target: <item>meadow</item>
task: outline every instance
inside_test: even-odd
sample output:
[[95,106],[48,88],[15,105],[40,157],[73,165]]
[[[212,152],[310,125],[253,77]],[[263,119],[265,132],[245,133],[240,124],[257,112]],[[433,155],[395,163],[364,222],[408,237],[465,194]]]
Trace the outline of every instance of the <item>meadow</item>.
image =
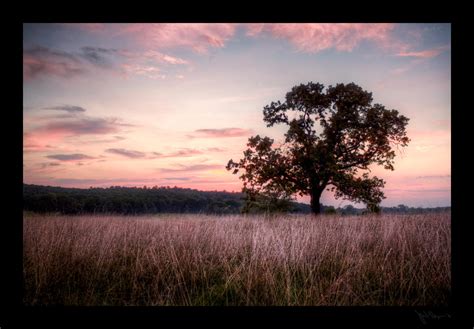
[[216,305],[261,306],[357,306],[361,305],[390,306],[444,306],[449,304],[451,288],[451,214],[447,212],[435,214],[406,215],[324,216],[314,218],[309,215],[248,215],[229,215],[225,216],[168,214],[135,216],[89,215],[80,216],[46,215],[25,212],[23,220],[23,245],[24,305],[70,305],[93,306],[107,305],[122,306],[132,305],[147,306],[211,306]]

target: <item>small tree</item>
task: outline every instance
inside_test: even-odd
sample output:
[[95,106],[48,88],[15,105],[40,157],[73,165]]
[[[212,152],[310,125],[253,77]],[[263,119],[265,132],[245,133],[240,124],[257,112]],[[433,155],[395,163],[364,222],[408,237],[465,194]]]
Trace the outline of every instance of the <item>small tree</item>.
[[264,120],[269,128],[276,124],[286,124],[288,128],[283,145],[275,146],[272,138],[256,136],[250,137],[243,158],[239,162],[229,161],[226,168],[236,174],[242,170],[243,192],[252,195],[280,195],[285,199],[297,194],[310,196],[312,212],[317,215],[321,212],[320,199],[322,192],[327,189],[335,192],[335,197],[365,203],[369,211],[377,212],[381,201],[384,197],[383,189],[385,182],[377,177],[369,177],[369,166],[373,164],[382,165],[385,169],[393,170],[395,152],[392,147],[406,147],[410,139],[406,135],[406,128],[409,119],[394,110],[388,110],[381,104],[372,104],[372,94],[353,83],[330,86],[325,90],[322,84],[309,82],[292,88],[286,95],[285,102],[273,102],[263,108]]

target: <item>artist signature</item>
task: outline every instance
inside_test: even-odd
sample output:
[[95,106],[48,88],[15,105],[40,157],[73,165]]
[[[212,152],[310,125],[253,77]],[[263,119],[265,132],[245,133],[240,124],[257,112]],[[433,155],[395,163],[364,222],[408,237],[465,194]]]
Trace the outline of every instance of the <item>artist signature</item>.
[[447,318],[451,318],[451,314],[447,313],[436,313],[432,311],[415,311],[423,325],[426,325],[429,320],[439,320]]

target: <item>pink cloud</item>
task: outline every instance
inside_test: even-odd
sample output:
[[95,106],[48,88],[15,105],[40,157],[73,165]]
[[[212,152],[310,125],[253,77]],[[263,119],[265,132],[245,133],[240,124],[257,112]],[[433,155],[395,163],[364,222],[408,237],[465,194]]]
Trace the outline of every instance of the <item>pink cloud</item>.
[[155,66],[138,64],[122,64],[123,73],[135,75],[140,75],[153,79],[162,79],[166,78],[166,75],[161,73],[161,69]]
[[97,139],[97,138],[86,140],[82,140],[76,141],[76,144],[88,145],[89,144],[96,144],[113,143],[117,143],[121,141],[126,139],[125,137],[121,136],[112,136],[111,138]]
[[52,150],[55,148],[47,143],[51,142],[50,141],[50,139],[44,139],[39,136],[36,136],[30,133],[24,133],[23,136],[23,150],[26,152],[42,152]]
[[49,132],[44,130],[39,130],[35,131],[28,132],[23,134],[23,148],[25,152],[41,152],[51,150],[56,148],[51,145],[57,145],[64,135],[58,132],[54,131]]
[[436,57],[444,51],[450,48],[449,46],[443,46],[437,48],[421,51],[404,51],[397,54],[397,56],[404,57],[428,58]]
[[[52,145],[57,145],[67,137],[76,137],[86,135],[103,135],[120,132],[125,127],[129,127],[134,126],[123,122],[117,118],[109,118],[95,117],[87,116],[80,113],[74,115],[60,116],[55,116],[52,121],[49,117],[37,117],[34,123],[40,123],[24,129],[27,130],[23,136],[23,145],[24,151],[29,152],[35,151],[39,152],[53,149]],[[121,140],[121,137],[115,140]]]
[[49,134],[56,134],[62,136],[89,135],[114,133],[119,131],[119,126],[123,125],[115,118],[102,118],[85,117],[66,121],[57,121],[48,123],[35,131],[38,132],[46,132]]
[[207,151],[212,152],[224,152],[225,150],[226,149],[215,147],[214,147],[207,148]]
[[390,73],[394,75],[400,75],[410,71],[415,67],[424,61],[426,59],[420,58],[413,58],[415,59],[411,59],[408,63],[406,63],[401,66],[394,69],[390,70]]
[[146,58],[149,58],[154,60],[159,63],[165,63],[174,65],[185,64],[189,64],[189,62],[181,58],[176,57],[164,54],[160,52],[152,50],[147,50],[149,51],[144,52],[143,56]]
[[195,138],[199,138],[228,137],[235,137],[246,136],[252,133],[253,131],[249,129],[235,128],[224,128],[220,129],[201,129],[195,130],[194,134],[190,135],[188,135],[188,137]]
[[[188,61],[181,58],[162,53],[154,50],[149,50],[142,52],[136,52],[123,50],[89,47],[83,47],[76,52],[68,52],[42,47],[36,47],[24,50],[23,57],[23,73],[25,82],[41,75],[68,78],[88,72],[93,74],[96,69],[106,69],[110,72],[115,72],[115,68],[121,68],[121,73],[140,75],[145,76],[152,79],[165,78],[165,75],[161,73],[161,65],[189,65]],[[117,67],[116,60],[120,63]]]
[[[406,203],[408,194],[410,202],[418,203],[421,201],[426,202],[427,198],[427,194],[429,194],[432,201],[438,199],[441,204],[449,203],[451,188],[451,175],[448,173],[435,173],[423,176],[415,176],[411,175],[394,177],[388,180],[384,190],[387,197],[386,201],[392,203]],[[401,202],[396,200],[406,200]]]
[[134,159],[139,158],[143,158],[147,155],[143,152],[142,152],[134,150],[129,150],[121,148],[109,148],[111,149],[106,149],[105,152],[106,152],[123,156],[128,158],[132,158]]
[[163,173],[176,173],[195,172],[208,171],[212,170],[216,170],[220,169],[225,170],[225,166],[221,164],[196,164],[194,165],[181,165],[180,164],[178,168],[159,168],[159,171]]
[[26,53],[23,54],[23,76],[25,80],[29,80],[43,74],[56,76],[65,78],[69,78],[76,75],[84,73],[85,71],[84,67],[78,62],[72,58],[53,53],[49,54],[37,55]]
[[166,75],[161,72],[161,68],[162,64],[177,65],[186,65],[190,64],[189,61],[153,50],[149,50],[142,52],[134,52],[126,50],[121,50],[119,54],[126,58],[126,62],[121,65],[122,72],[126,75],[139,75],[147,77],[151,79],[165,79]]
[[55,154],[46,156],[46,158],[52,159],[55,160],[68,162],[69,161],[85,160],[90,159],[94,159],[96,158],[83,154],[79,153],[76,153],[72,154]]
[[139,43],[150,49],[161,49],[181,47],[189,48],[198,53],[206,53],[209,48],[222,48],[228,40],[234,36],[238,26],[245,26],[247,30],[247,35],[254,37],[263,33],[267,33],[275,37],[287,39],[302,51],[315,52],[330,48],[334,48],[340,51],[350,51],[362,41],[372,41],[384,47],[396,48],[400,51],[408,48],[407,46],[395,39],[390,34],[397,24],[385,23],[260,23],[255,24],[211,23],[132,23],[128,24],[68,24],[90,32],[97,32],[106,29],[116,36],[125,35],[130,36]]
[[192,149],[188,148],[184,148],[172,153],[166,154],[156,152],[152,152],[153,156],[149,159],[160,158],[167,158],[186,157],[191,157],[197,155],[201,155],[206,154],[210,152],[222,152],[225,150],[220,148],[215,147],[211,147],[204,150]]
[[191,156],[204,154],[204,152],[196,149],[192,149],[186,148],[173,153],[166,155],[162,156],[165,157],[189,157]]
[[318,52],[327,49],[334,48],[340,51],[350,51],[356,47],[361,41],[372,41],[384,47],[392,47],[395,45],[400,48],[406,48],[406,46],[399,42],[395,42],[390,34],[396,24],[385,24],[341,23],[337,24],[327,23],[292,23],[290,24],[247,24],[247,35],[254,37],[263,33],[267,33],[275,37],[287,39],[299,50],[309,52]]
[[215,24],[193,23],[170,24],[164,23],[158,23],[154,24],[117,24],[116,29],[118,34],[132,35],[138,42],[150,48],[166,48],[183,47],[190,48],[198,53],[206,53],[209,48],[220,48],[224,46],[225,42],[231,38],[234,34],[237,26],[236,24]]

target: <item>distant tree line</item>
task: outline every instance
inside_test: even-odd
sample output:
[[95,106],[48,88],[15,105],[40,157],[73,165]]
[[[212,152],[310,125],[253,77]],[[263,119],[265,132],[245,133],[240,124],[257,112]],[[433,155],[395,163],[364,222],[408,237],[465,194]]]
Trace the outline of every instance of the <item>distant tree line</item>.
[[[409,207],[405,205],[401,204],[395,207],[381,207],[380,209],[381,213],[390,214],[413,214],[434,213],[447,211],[451,211],[451,207],[437,207],[431,208],[413,207]],[[327,214],[332,214],[330,213],[345,215],[358,215],[366,213],[366,209],[357,208],[351,205],[347,205],[337,209],[331,206],[327,207],[324,212]]]
[[[285,200],[275,200],[262,197],[254,199],[251,207],[245,202],[246,196],[242,193],[238,193],[222,191],[202,191],[188,188],[168,187],[131,187],[111,186],[107,188],[97,188],[82,189],[23,184],[23,210],[42,213],[81,214],[104,213],[132,215],[162,213],[194,213],[217,214],[259,213],[268,212],[311,213],[311,205]],[[390,208],[382,207],[382,213],[417,213],[449,210],[449,207],[441,208],[412,208],[402,205]],[[321,205],[322,212],[328,214],[354,215],[363,213],[365,209],[359,209],[349,205],[342,208]]]
[[[126,214],[175,213],[237,214],[243,211],[243,194],[223,191],[201,191],[187,188],[169,187],[129,187],[113,186],[106,188],[94,188],[84,189],[46,186],[23,184],[23,210],[43,213],[48,212],[58,212],[64,214],[102,213]],[[309,206],[293,202],[280,210],[292,212],[309,212]],[[263,204],[248,212],[280,211],[277,207],[272,204],[265,206]]]

